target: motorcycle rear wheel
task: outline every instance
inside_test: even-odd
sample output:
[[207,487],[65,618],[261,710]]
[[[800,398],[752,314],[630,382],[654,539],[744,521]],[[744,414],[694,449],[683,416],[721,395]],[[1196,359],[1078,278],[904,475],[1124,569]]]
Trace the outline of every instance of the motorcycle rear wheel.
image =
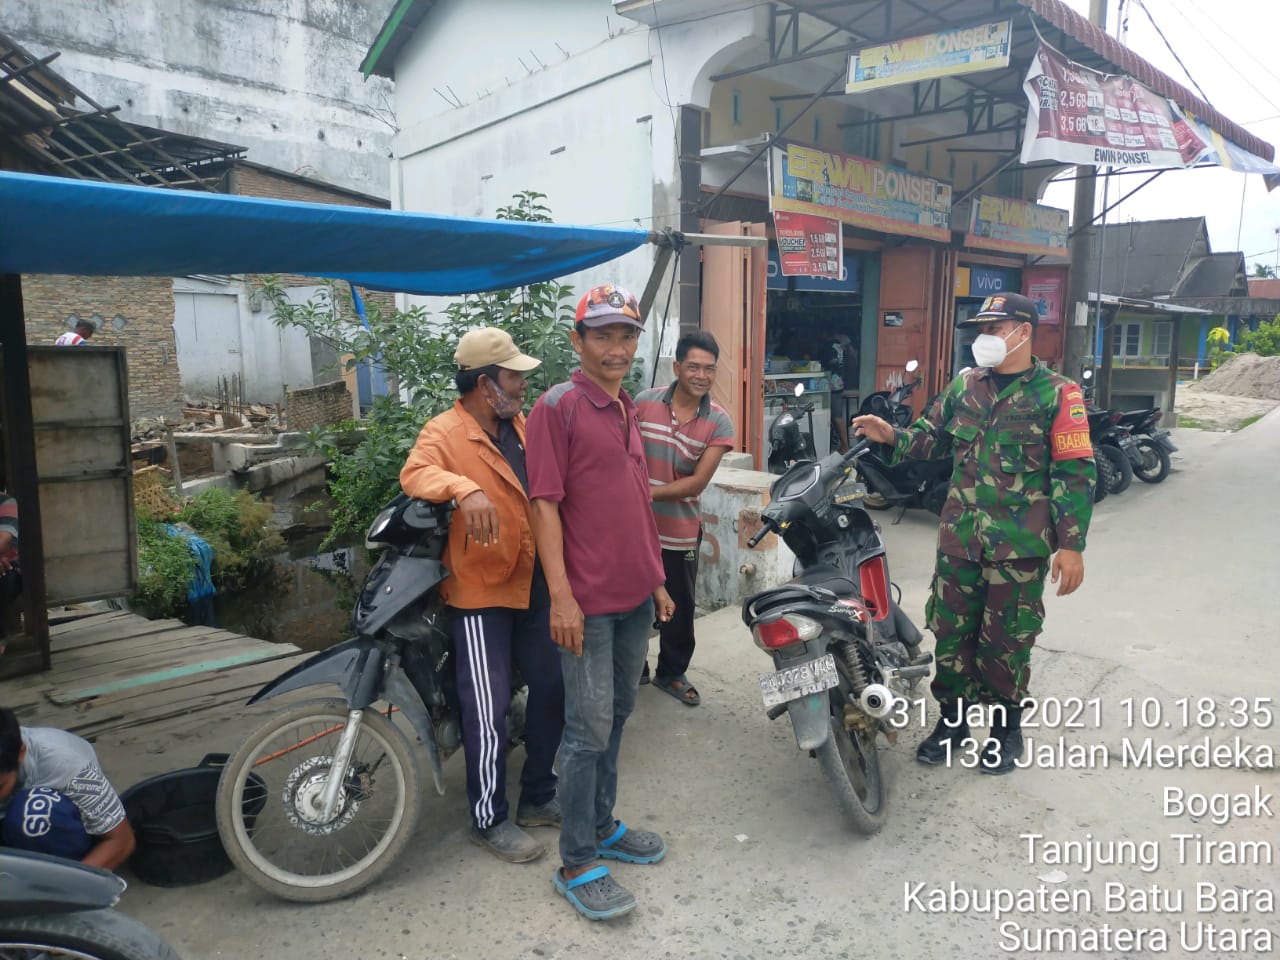
[[[322,902],[350,895],[373,882],[395,861],[409,841],[418,821],[425,784],[418,760],[409,743],[392,722],[374,709],[364,710],[336,814],[330,822],[319,822],[312,804],[327,779],[328,766],[348,720],[349,707],[340,699],[297,702],[272,716],[250,734],[225,767],[219,784],[216,809],[220,836],[231,861],[255,884],[280,898],[300,902]],[[354,853],[342,848],[349,840],[365,848]]]
[[55,914],[0,918],[0,960],[180,960],[175,951],[142,923],[110,909]]
[[1146,483],[1160,483],[1167,477],[1171,469],[1171,461],[1169,453],[1160,445],[1149,439],[1139,439],[1136,446],[1142,457],[1143,462],[1141,467],[1134,467],[1133,474]]
[[1114,475],[1108,489],[1110,494],[1120,494],[1127,490],[1133,481],[1134,471],[1126,453],[1117,447],[1107,444],[1101,444],[1098,451],[1099,455],[1109,459]]
[[830,735],[816,752],[822,770],[833,790],[841,812],[850,826],[859,833],[870,835],[877,833],[883,825],[886,811],[886,792],[879,764],[874,734],[846,730],[844,719],[844,703],[838,687],[830,691],[829,702]]
[[1101,445],[1095,449],[1095,464],[1097,481],[1095,485],[1094,498],[1094,504],[1101,502],[1108,494],[1110,486],[1114,483],[1115,475],[1115,469],[1110,460],[1102,451]]

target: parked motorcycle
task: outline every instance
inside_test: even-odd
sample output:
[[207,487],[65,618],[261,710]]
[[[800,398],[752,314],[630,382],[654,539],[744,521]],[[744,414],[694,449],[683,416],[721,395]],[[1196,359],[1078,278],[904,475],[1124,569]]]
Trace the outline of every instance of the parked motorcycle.
[[0,958],[16,960],[179,960],[174,950],[143,924],[112,909],[126,888],[125,881],[112,873],[64,859],[0,847]]
[[1162,412],[1158,407],[1123,413],[1119,422],[1120,426],[1129,428],[1135,442],[1130,453],[1134,475],[1146,483],[1160,483],[1167,477],[1171,469],[1171,454],[1177,451],[1168,430],[1159,429],[1157,425],[1162,418]]
[[[391,716],[397,712],[414,731],[425,752],[437,793],[444,794],[442,762],[461,745],[461,730],[451,637],[437,588],[449,573],[441,563],[453,505],[427,503],[401,494],[382,510],[367,533],[367,546],[383,553],[367,577],[353,613],[355,637],[316,655],[278,677],[254,695],[251,704],[310,687],[337,685],[343,697],[302,701],[286,707],[256,728],[224,767],[216,800],[219,831],[230,858],[256,885],[288,900],[315,902],[346,896],[370,884],[400,856],[414,831],[422,802],[424,779],[418,756]],[[517,677],[508,729],[512,743],[522,740],[525,690]]]
[[1094,450],[1100,485],[1105,477],[1109,494],[1122,494],[1131,484],[1134,474],[1131,456],[1137,456],[1133,450],[1135,441],[1128,429],[1120,424],[1121,414],[1091,406],[1087,410],[1091,441]]
[[754,594],[743,602],[742,617],[759,647],[773,658],[775,672],[760,677],[761,694],[770,720],[789,713],[799,747],[817,758],[849,825],[867,835],[880,830],[886,814],[886,792],[877,754],[877,733],[895,739],[889,719],[898,701],[929,672],[933,654],[920,651],[921,634],[893,600],[886,553],[876,525],[862,507],[866,487],[852,478],[856,461],[867,453],[870,442],[862,439],[844,454],[834,453],[817,462],[798,462],[772,484],[770,504],[761,512],[762,527],[747,543],[754,548],[769,532],[778,533],[796,556],[795,577],[788,583]]
[[[767,462],[770,473],[781,474],[796,462],[816,460],[813,420],[814,401],[799,403],[805,391],[803,383],[797,383],[794,392],[799,406],[783,408],[770,424],[768,434],[770,450]],[[807,417],[807,432],[800,431],[800,417]]]
[[[918,377],[913,382],[905,382],[893,391],[877,391],[868,395],[861,404],[858,412],[859,416],[871,414],[880,417],[895,426],[905,428],[916,418],[908,401],[912,393],[922,383],[922,378]],[[906,364],[905,369],[908,374],[913,373],[919,366],[918,361],[913,359]]]
[[[899,523],[908,507],[923,508],[936,515],[940,515],[948,493],[954,458],[948,455],[927,460],[908,458],[891,465],[892,451],[882,445],[874,445],[870,451],[857,459],[857,477],[869,488],[862,504],[868,509],[886,509],[892,506],[898,507],[892,523]],[[879,416],[887,422],[901,426],[909,425],[913,418],[911,409],[904,401],[920,380],[890,394]],[[913,372],[918,364],[913,360],[906,365],[907,372]],[[926,408],[926,412],[939,400],[936,396]]]
[[1092,385],[1093,370],[1085,370],[1082,374],[1082,396],[1085,402],[1090,431],[1090,438],[1094,453],[1094,459],[1097,478],[1094,495],[1094,504],[1101,502],[1120,482],[1120,469],[1111,455],[1101,450],[1099,436],[1103,428],[1103,420],[1109,418],[1109,414],[1094,405]]

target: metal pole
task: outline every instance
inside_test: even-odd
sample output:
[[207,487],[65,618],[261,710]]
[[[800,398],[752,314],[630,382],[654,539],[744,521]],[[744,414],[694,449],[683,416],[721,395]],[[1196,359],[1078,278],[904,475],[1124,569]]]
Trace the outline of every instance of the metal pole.
[[[1089,327],[1087,323],[1077,324],[1077,310],[1081,310],[1087,318],[1089,285],[1086,266],[1087,248],[1087,235],[1084,227],[1093,221],[1095,209],[1096,173],[1095,167],[1079,166],[1077,172],[1072,222],[1073,233],[1070,245],[1070,271],[1067,301],[1069,305],[1064,334],[1064,373],[1069,377],[1079,380],[1086,358],[1091,352],[1088,342]],[[1105,30],[1107,6],[1106,0],[1091,0],[1089,21]]]

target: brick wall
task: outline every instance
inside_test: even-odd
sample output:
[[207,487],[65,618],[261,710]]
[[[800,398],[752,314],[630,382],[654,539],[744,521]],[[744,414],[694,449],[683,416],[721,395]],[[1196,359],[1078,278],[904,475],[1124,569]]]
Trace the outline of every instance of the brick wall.
[[352,418],[353,400],[344,380],[339,380],[327,384],[288,392],[286,398],[286,414],[287,426],[290,431],[300,432],[319,426],[332,426]]
[[[236,164],[230,183],[232,192],[242,196],[371,208],[387,209],[390,205],[387,201],[288,176],[241,162]],[[386,312],[394,308],[394,294],[368,291],[361,287],[361,295],[368,302],[378,302]],[[284,275],[279,278],[283,286],[302,286],[313,285],[319,282],[316,278],[291,275]],[[250,275],[245,278],[250,290],[260,285],[261,276]]]
[[[29,344],[50,344],[68,329],[67,317],[74,313],[86,318],[98,313],[104,320],[91,342],[96,345],[125,346],[128,366],[130,415],[133,419],[148,417],[181,418],[183,397],[173,325],[175,307],[170,277],[104,277],[43,275],[23,277],[23,295]],[[111,320],[119,314],[128,322],[119,330],[114,329]]]

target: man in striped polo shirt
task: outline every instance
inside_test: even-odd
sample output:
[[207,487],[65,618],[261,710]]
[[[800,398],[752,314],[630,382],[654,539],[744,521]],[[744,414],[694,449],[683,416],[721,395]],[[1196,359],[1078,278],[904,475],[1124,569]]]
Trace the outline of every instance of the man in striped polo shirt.
[[[641,391],[636,400],[668,592],[676,606],[672,620],[660,625],[660,652],[652,683],[688,706],[698,706],[701,696],[685,675],[694,650],[694,597],[701,538],[700,495],[710,481],[724,453],[734,446],[733,425],[726,411],[712,401],[709,394],[715,378],[719,347],[711,333],[699,329],[683,336],[677,343],[673,368],[676,379],[667,387]],[[650,678],[646,662],[642,683]]]

